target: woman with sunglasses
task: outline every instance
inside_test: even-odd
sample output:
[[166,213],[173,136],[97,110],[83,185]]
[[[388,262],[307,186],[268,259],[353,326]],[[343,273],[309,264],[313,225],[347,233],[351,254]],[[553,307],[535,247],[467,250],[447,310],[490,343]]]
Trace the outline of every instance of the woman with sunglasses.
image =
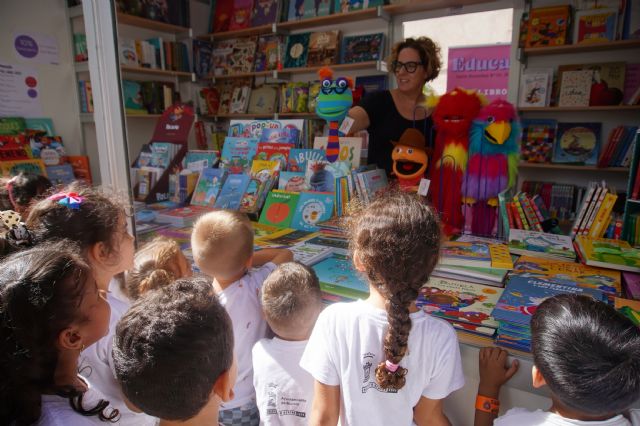
[[390,71],[396,78],[397,88],[373,93],[364,97],[358,105],[350,109],[348,116],[355,120],[349,132],[356,132],[365,128],[369,133],[368,163],[377,165],[390,173],[392,169],[391,157],[393,146],[391,141],[398,141],[405,129],[414,127],[421,132],[426,132],[425,136],[430,146],[432,121],[425,109],[416,107],[425,103],[423,88],[425,84],[438,76],[441,66],[440,47],[428,37],[409,38],[394,45],[388,62]]

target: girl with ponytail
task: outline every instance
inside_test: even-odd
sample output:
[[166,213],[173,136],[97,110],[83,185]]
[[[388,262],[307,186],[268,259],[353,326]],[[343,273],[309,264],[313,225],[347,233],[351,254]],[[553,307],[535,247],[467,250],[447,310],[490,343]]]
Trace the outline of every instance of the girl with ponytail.
[[340,418],[341,425],[410,425],[414,422],[419,425],[450,425],[442,410],[442,399],[464,385],[458,342],[452,326],[417,309],[415,303],[420,289],[427,281],[438,260],[440,241],[440,225],[436,213],[416,196],[402,192],[389,192],[367,206],[349,221],[350,246],[355,268],[368,281],[370,292],[368,299],[350,303],[337,303],[327,308],[319,317],[301,361],[301,366],[315,377],[315,393],[310,425],[336,424]]

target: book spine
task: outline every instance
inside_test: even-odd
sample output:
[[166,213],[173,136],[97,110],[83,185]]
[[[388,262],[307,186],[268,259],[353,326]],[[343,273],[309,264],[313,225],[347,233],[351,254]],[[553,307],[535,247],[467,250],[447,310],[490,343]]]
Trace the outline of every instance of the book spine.
[[596,215],[590,230],[587,235],[593,238],[601,238],[603,235],[607,225],[611,219],[611,213],[614,205],[618,197],[617,195],[611,193],[607,193]]
[[637,167],[636,168],[636,173],[633,186],[631,198],[635,200],[639,199],[640,193],[640,166],[639,166]]
[[87,105],[88,110],[89,114],[94,112],[93,97],[92,93],[91,82],[86,80],[85,84],[85,88]]
[[521,193],[519,197],[523,210],[532,230],[538,231],[542,232],[542,228],[539,221],[537,216],[534,211],[530,201],[525,193]]
[[491,258],[491,268],[509,269],[513,269],[513,263],[509,251],[508,246],[501,244],[489,244],[489,250]]
[[80,80],[82,81],[78,81],[78,87],[80,99],[80,109],[82,113],[88,113],[87,100],[85,88],[85,81]]
[[507,212],[508,222],[510,230],[515,228],[515,221],[512,208],[512,203],[510,202],[506,202],[505,205]]
[[526,230],[530,230],[531,228],[528,222],[522,206],[520,202],[519,203],[518,195],[516,195],[513,200],[515,205],[523,227],[522,229]]
[[510,206],[512,213],[513,218],[515,223],[515,227],[518,229],[524,229],[524,224],[523,226],[522,220],[519,214],[518,210],[516,206],[516,202],[515,201],[511,203],[510,202]]
[[630,165],[633,154],[635,148],[636,142],[637,137],[634,137],[634,138],[623,158],[622,162],[620,163],[621,167],[630,167]]
[[542,223],[545,219],[537,204],[534,199],[538,199],[541,198],[537,195],[536,195],[530,200],[531,206],[539,222]]
[[587,209],[596,189],[596,184],[590,184],[587,190],[587,192],[584,198],[576,218],[573,225],[570,235],[573,239],[578,233],[578,232],[586,214]]
[[615,150],[617,146],[620,142],[620,137],[624,130],[624,126],[619,126],[611,130],[608,142],[606,148],[601,157],[598,163],[598,167],[606,167],[610,165],[612,154]]
[[601,187],[599,192],[597,193],[597,197],[594,196],[594,201],[592,204],[592,208],[588,211],[587,217],[584,228],[578,232],[581,235],[587,235],[593,224],[596,215],[604,199],[606,194],[608,191],[605,187]]

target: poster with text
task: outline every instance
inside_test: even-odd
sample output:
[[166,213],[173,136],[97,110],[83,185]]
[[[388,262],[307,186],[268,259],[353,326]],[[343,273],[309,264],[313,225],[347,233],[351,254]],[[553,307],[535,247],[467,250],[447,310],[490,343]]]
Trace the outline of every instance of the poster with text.
[[34,69],[24,66],[10,63],[0,60],[0,117],[14,116],[25,117],[43,117],[43,111],[40,96],[41,89],[36,71]]
[[457,87],[468,89],[475,89],[484,94],[490,102],[497,98],[507,99],[510,61],[510,45],[504,44],[489,45],[465,47],[450,47],[448,53],[447,86],[447,93]]

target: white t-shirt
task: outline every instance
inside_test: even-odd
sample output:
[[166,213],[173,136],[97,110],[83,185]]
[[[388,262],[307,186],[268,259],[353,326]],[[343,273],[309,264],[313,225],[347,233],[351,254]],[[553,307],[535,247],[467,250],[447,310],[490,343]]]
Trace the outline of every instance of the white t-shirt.
[[444,321],[429,316],[421,311],[410,314],[412,325],[408,340],[408,353],[399,363],[408,370],[404,388],[397,390],[380,388],[375,379],[375,367],[384,360],[383,343],[388,324],[386,311],[375,307],[364,300],[351,303],[337,303],[328,307],[320,314],[300,363],[303,368],[311,373],[316,380],[330,386],[340,386],[341,403],[340,418],[342,425],[410,425],[413,421],[413,410],[422,396],[431,399],[442,399],[464,385],[464,380],[457,337],[452,326]]
[[522,408],[512,408],[503,415],[494,421],[494,426],[640,426],[640,410],[631,410],[632,423],[621,415],[602,421],[583,421],[566,418],[554,413],[546,411],[538,410],[532,412]]
[[[41,399],[42,405],[40,418],[35,426],[66,426],[71,425],[75,426],[96,425],[106,425],[121,424],[120,422],[114,423],[106,423],[101,421],[97,415],[91,416],[84,416],[73,410],[70,405],[69,400],[70,399],[55,395],[42,395]],[[87,410],[93,408],[102,400],[108,399],[98,390],[93,387],[89,381],[83,378],[88,386],[88,390],[84,393],[82,403],[83,408]],[[112,404],[103,411],[106,415],[110,414],[114,408]]]
[[239,280],[235,282],[218,294],[219,300],[227,311],[231,319],[234,333],[234,349],[237,360],[238,374],[234,392],[235,396],[233,400],[221,405],[221,410],[228,410],[239,407],[248,403],[255,399],[255,392],[253,387],[252,360],[251,352],[255,343],[262,338],[266,337],[267,325],[262,315],[260,296],[260,290],[265,279],[277,266],[270,262],[258,268],[252,269]]
[[252,351],[253,361],[253,382],[256,393],[256,400],[260,415],[260,425],[287,425],[304,426],[308,424],[313,398],[314,379],[309,373],[300,367],[299,363],[308,340],[300,341],[286,341],[276,337],[272,339],[262,339],[255,344]]
[[116,408],[120,411],[120,425],[142,426],[155,424],[155,418],[142,413],[136,413],[130,410],[124,403],[121,389],[116,379],[112,354],[113,340],[117,323],[129,307],[109,293],[107,299],[111,308],[111,313],[108,334],[94,344],[85,349],[80,355],[79,364],[79,372],[90,380],[95,388]]

